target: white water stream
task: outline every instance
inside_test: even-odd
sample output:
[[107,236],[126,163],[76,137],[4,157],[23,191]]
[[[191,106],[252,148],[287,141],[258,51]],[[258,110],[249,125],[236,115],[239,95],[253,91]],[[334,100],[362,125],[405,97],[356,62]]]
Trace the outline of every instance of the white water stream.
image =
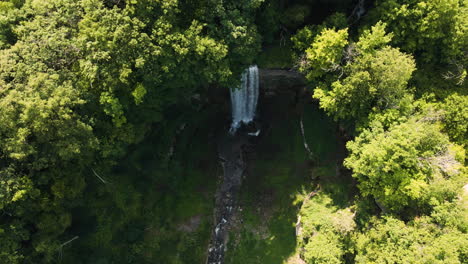
[[230,130],[230,134],[234,134],[239,127],[240,127],[242,123],[247,124],[253,121],[255,115],[259,93],[259,80],[258,67],[254,65],[245,70],[241,78],[241,87],[239,88],[231,89],[232,118],[232,122]]

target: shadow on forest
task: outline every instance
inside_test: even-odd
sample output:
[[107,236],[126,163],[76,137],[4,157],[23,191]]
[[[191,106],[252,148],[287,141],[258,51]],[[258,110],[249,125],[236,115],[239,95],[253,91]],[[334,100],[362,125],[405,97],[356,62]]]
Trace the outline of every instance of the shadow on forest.
[[[206,108],[206,116],[196,112],[197,121],[194,117],[186,118],[191,121],[177,139],[177,147],[169,165],[161,168],[161,154],[157,154],[151,136],[132,150],[113,171],[99,172],[111,183],[107,185],[92,177],[87,187],[88,197],[74,212],[74,223],[69,233],[81,237],[72,246],[64,249],[62,263],[93,263],[204,263],[212,225],[213,199],[219,173],[215,144],[207,144],[215,139],[211,136],[225,131],[213,131],[209,126],[199,127],[201,123],[222,123],[226,117]],[[348,199],[347,182],[335,173],[344,155],[343,146],[337,139],[336,124],[332,122],[313,104],[305,104],[303,120],[307,142],[315,157],[311,160],[305,149],[300,129],[300,117],[296,104],[281,95],[260,104],[259,115],[264,120],[262,132],[254,147],[246,156],[248,167],[239,198],[239,204],[242,210],[238,214],[231,232],[225,259],[227,264],[283,263],[296,252],[295,224],[300,205],[295,203],[297,194],[311,192],[316,188],[317,178],[324,190],[342,207]],[[199,226],[192,232],[181,231],[180,227],[185,227],[194,219],[199,219]],[[167,136],[159,131],[154,137]],[[154,142],[160,142],[159,138],[154,138]],[[168,146],[160,149],[168,150]]]
[[330,195],[338,206],[344,207],[349,200],[350,192],[348,187],[352,185],[349,175],[343,175],[340,169],[344,155],[344,147],[336,133],[336,124],[328,118],[313,104],[306,104],[302,115],[306,139],[313,154],[312,158],[305,149],[300,127],[300,116],[295,109],[295,105],[291,104],[281,96],[277,96],[262,103],[261,114],[263,121],[263,134],[254,148],[253,152],[247,155],[248,170],[242,186],[239,203],[241,207],[237,222],[233,227],[228,245],[229,249],[226,255],[226,264],[244,264],[267,263],[276,264],[287,263],[288,258],[296,253],[296,247],[295,226],[300,205],[296,202],[299,194],[309,193],[314,190],[319,182],[323,191]]
[[[80,236],[71,246],[64,249],[62,263],[96,263],[100,264],[121,263],[200,263],[204,261],[212,224],[213,198],[218,178],[219,170],[215,145],[206,143],[214,140],[215,131],[209,126],[200,126],[200,124],[222,122],[217,112],[211,109],[199,112],[193,112],[193,116],[185,117],[186,123],[183,130],[178,128],[184,121],[174,120],[174,128],[164,127],[155,130],[152,135],[147,136],[143,142],[128,149],[127,154],[111,171],[104,172],[98,171],[109,183],[104,184],[91,175],[86,191],[88,194],[82,205],[74,211],[74,223],[69,233]],[[168,149],[174,144],[173,155],[168,159]],[[161,145],[161,136],[166,138],[167,145]]]

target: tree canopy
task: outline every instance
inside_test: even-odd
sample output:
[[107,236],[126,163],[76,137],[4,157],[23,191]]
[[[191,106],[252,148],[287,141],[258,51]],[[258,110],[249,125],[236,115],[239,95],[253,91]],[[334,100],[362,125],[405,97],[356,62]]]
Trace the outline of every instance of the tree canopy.
[[[200,5],[187,1],[115,1],[82,0],[38,1],[30,0],[21,5],[11,2],[2,2],[0,8],[0,95],[0,141],[1,209],[8,213],[2,216],[0,230],[4,233],[0,252],[12,263],[22,263],[32,260],[50,262],[57,250],[60,237],[71,223],[70,210],[80,198],[94,167],[112,163],[124,154],[126,146],[139,142],[153,125],[171,122],[169,109],[174,105],[190,104],[192,96],[208,85],[227,85],[236,79],[242,65],[248,64],[258,49],[257,33],[251,15],[259,3],[231,1],[219,2],[207,1]],[[29,247],[21,246],[27,240]]]
[[[322,0],[8,0],[0,2],[0,263],[61,263],[63,247],[83,233],[82,241],[65,259],[74,263],[131,263],[192,261],[189,256],[194,244],[204,244],[189,235],[178,237],[168,227],[171,221],[184,218],[193,205],[199,215],[211,211],[212,197],[206,198],[188,186],[210,170],[217,171],[216,162],[203,156],[217,152],[213,142],[225,124],[228,108],[228,89],[237,86],[244,67],[266,59],[276,65],[302,73],[307,81],[310,103],[317,105],[334,120],[347,149],[335,154],[344,163],[330,165],[342,179],[350,180],[354,194],[338,206],[332,192],[326,189],[297,208],[301,226],[296,245],[299,257],[308,263],[466,263],[468,254],[466,190],[468,181],[467,157],[468,145],[468,90],[466,86],[468,0],[378,0],[374,1]],[[300,113],[306,99],[296,97],[308,93],[295,91],[294,120],[301,120],[302,137],[306,138]],[[181,256],[156,256],[148,251],[165,250],[165,244],[174,244]],[[309,160],[310,166],[329,166],[328,161]],[[102,247],[102,251],[89,254],[93,247]],[[90,256],[82,260],[73,259],[81,254]],[[303,165],[294,164],[294,170],[302,170]]]
[[370,29],[363,32],[356,43],[348,41],[348,34],[346,29],[337,30],[331,29],[324,29],[313,41],[310,47],[305,50],[305,57],[301,65],[300,70],[306,73],[307,79],[323,81],[316,81],[317,85],[314,91],[314,98],[319,99],[321,108],[331,115],[338,119],[350,119],[362,121],[373,111],[380,111],[390,108],[394,108],[408,92],[408,83],[415,68],[415,63],[412,57],[388,45],[393,35],[385,33],[385,24],[379,23]]

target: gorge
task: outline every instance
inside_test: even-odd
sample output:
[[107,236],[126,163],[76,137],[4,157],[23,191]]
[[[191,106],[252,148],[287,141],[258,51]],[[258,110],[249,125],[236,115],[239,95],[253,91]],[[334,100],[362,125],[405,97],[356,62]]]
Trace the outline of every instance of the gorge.
[[[274,128],[268,125],[270,117],[267,109],[265,118],[258,117],[258,121],[254,124],[256,132],[250,132],[245,127],[250,125],[256,117],[257,103],[260,97],[274,107],[275,104],[267,101],[278,97],[283,102],[277,102],[276,106],[281,109],[281,105],[290,107],[292,103],[295,110],[301,109],[308,100],[305,92],[306,84],[302,75],[290,70],[268,69],[260,69],[256,66],[251,66],[241,75],[241,86],[230,91],[232,121],[228,134],[219,136],[217,143],[218,156],[222,171],[222,176],[215,195],[214,222],[211,237],[211,241],[208,248],[206,264],[225,264],[225,256],[227,249],[233,247],[228,245],[229,238],[233,223],[239,219],[241,213],[239,203],[239,192],[248,167],[253,167],[249,162],[254,160],[248,158],[249,154],[246,150],[251,153],[255,148],[259,140],[251,140],[260,135],[260,123],[264,120],[266,129],[270,134]],[[304,127],[301,113],[300,127],[296,127],[297,132],[301,135],[305,152],[310,156],[311,152],[305,138]],[[242,222],[237,222],[237,228],[242,227]],[[258,105],[262,110],[266,106]],[[307,155],[302,158],[307,159]]]
[[[241,133],[236,133],[239,128],[243,125],[247,125],[253,121],[255,116],[259,93],[259,80],[258,67],[254,65],[245,70],[241,78],[241,86],[230,91],[232,122],[229,132],[230,136],[221,136],[221,140],[218,143],[218,153],[223,171],[222,183],[218,188],[215,201],[214,218],[215,227],[212,236],[211,242],[208,251],[207,264],[220,264],[224,263],[224,253],[226,249],[227,237],[233,213],[237,210],[237,200],[238,192],[241,186],[242,177],[246,166],[243,157],[242,148],[246,142],[246,135]],[[246,134],[258,136],[260,130],[255,133]]]

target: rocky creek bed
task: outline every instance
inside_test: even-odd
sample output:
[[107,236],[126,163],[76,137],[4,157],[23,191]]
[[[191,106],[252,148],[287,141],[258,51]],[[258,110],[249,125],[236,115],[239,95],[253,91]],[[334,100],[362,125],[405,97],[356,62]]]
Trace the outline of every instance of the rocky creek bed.
[[248,142],[246,136],[233,136],[225,135],[219,140],[218,145],[219,161],[223,169],[223,173],[222,182],[217,189],[216,196],[214,218],[214,222],[215,226],[213,230],[212,237],[208,250],[207,264],[220,264],[224,263],[224,255],[226,248],[227,238],[232,217],[237,209],[237,197],[241,186],[242,176],[246,168],[246,165],[243,156],[243,148]]

